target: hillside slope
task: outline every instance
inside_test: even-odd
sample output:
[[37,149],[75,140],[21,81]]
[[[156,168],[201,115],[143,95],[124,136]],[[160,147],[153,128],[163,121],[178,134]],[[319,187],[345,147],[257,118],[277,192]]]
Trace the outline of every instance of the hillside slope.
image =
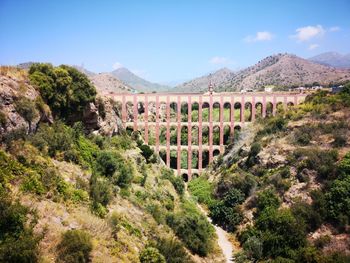
[[120,80],[116,78],[110,73],[101,73],[90,76],[89,77],[89,78],[96,88],[99,93],[106,95],[110,93],[129,93],[134,92],[132,88],[125,84]]
[[336,52],[327,52],[315,56],[308,59],[309,60],[315,63],[316,63],[333,67],[340,68],[350,68],[350,54],[344,55],[340,54]]
[[[252,66],[234,73],[225,74],[218,82],[215,82],[214,91],[239,91],[243,89],[261,90],[266,85],[273,85],[279,88],[283,88],[304,85],[311,85],[314,83],[318,83],[322,85],[328,85],[331,83],[341,83],[350,80],[350,69],[337,69],[315,63],[290,54],[279,54],[267,57]],[[196,87],[197,82],[195,79],[193,82],[189,81],[182,85],[176,87],[176,89],[189,92],[198,91],[207,91],[207,86],[202,86],[199,81]],[[207,84],[209,81],[209,76],[205,76],[204,79],[207,79]]]
[[149,92],[158,91],[156,92],[164,91],[168,90],[170,87],[163,85],[162,85],[155,83],[150,82],[136,75],[129,70],[125,68],[120,68],[109,73],[118,79],[119,79],[134,89],[140,92]]
[[189,182],[189,190],[202,204],[206,204],[210,212],[209,215],[215,223],[234,233],[238,242],[235,257],[236,262],[313,262],[318,263],[349,262],[350,258],[349,210],[350,182],[350,83],[345,91],[337,95],[332,95],[322,92],[309,96],[305,103],[286,111],[280,108],[276,117],[256,121],[253,125],[256,129],[247,126],[242,132],[253,132],[254,136],[249,136],[248,140],[240,143],[241,147],[232,149],[222,158],[218,158],[206,175]]

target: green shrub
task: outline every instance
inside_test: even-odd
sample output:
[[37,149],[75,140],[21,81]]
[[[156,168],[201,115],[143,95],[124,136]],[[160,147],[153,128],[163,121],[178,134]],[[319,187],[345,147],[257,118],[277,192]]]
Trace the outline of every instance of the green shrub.
[[144,144],[139,147],[141,151],[141,153],[144,157],[146,159],[147,163],[155,163],[156,161],[156,160],[154,157],[153,159],[154,151],[150,148],[151,147],[145,144]]
[[163,168],[162,166],[161,171],[162,177],[160,178],[164,179],[169,180],[172,184],[177,192],[180,196],[184,194],[185,186],[185,185],[181,177],[175,176],[173,171],[167,168]]
[[334,139],[332,143],[334,147],[344,147],[346,145],[347,141],[347,136],[346,131],[338,130],[332,134]]
[[[33,234],[33,228],[36,223],[36,215],[26,207],[22,206],[19,202],[13,202],[11,198],[4,194],[0,194],[0,262],[8,262],[12,263],[23,262],[38,262],[39,256],[38,246],[41,236]],[[29,220],[30,217],[33,220]]]
[[159,251],[157,248],[149,247],[148,247],[141,251],[141,252],[139,256],[139,259],[141,263],[166,263],[166,261],[164,257]]
[[180,212],[182,213],[172,214],[167,217],[167,224],[173,229],[176,234],[184,243],[188,249],[200,256],[205,256],[212,251],[212,241],[214,234],[214,229],[204,216],[198,213],[191,211],[186,211],[186,213]]
[[202,177],[199,177],[194,179],[189,182],[188,187],[192,195],[196,197],[198,200],[198,202],[203,203],[209,206],[213,204],[214,200],[212,194],[213,190],[213,186],[206,178]]
[[54,116],[65,120],[69,122],[73,122],[82,117],[84,108],[91,102],[95,102],[96,92],[95,88],[91,83],[87,76],[72,67],[63,65],[54,68],[51,64],[35,63],[29,68],[29,76],[31,83],[39,88],[40,93],[46,104],[48,104],[52,111]]
[[121,157],[116,154],[116,153],[108,151],[101,151],[98,155],[96,160],[97,166],[96,164],[97,171],[101,173],[104,176],[108,177],[112,177],[118,167],[118,161]]
[[92,243],[90,235],[83,231],[79,230],[67,230],[62,236],[61,241],[58,246],[58,262],[72,263],[91,262],[90,255],[92,248]]
[[101,205],[105,207],[106,206],[108,205],[111,200],[113,196],[113,193],[112,188],[110,183],[107,179],[98,177],[98,176],[94,174],[91,176],[90,183],[90,196],[93,202],[93,207],[96,211],[101,210]]
[[306,244],[306,234],[304,225],[297,221],[292,214],[290,210],[286,209],[278,210],[269,206],[268,208],[264,209],[257,219],[255,225],[258,230],[261,231],[261,235],[263,246],[263,253],[265,257],[270,257],[274,258],[279,257],[283,257],[290,258],[293,250],[296,250],[302,247]]
[[187,253],[181,242],[174,238],[161,238],[156,242],[155,246],[163,256],[164,256],[167,263],[193,263],[193,262]]
[[280,205],[281,202],[279,198],[276,194],[272,189],[268,189],[258,193],[257,198],[256,204],[257,210],[257,214],[259,214],[265,210],[265,209],[269,208],[273,209],[277,209]]
[[258,260],[262,257],[263,253],[263,245],[261,240],[255,236],[251,236],[253,237],[248,238],[246,242],[244,242],[243,247],[244,250],[246,254],[249,258],[254,260]]
[[320,215],[317,211],[316,212],[312,206],[312,205],[302,202],[297,202],[292,205],[291,210],[292,213],[296,219],[306,226],[306,228],[307,232],[311,232],[314,231],[321,226],[322,222],[322,219]]
[[31,125],[33,120],[38,116],[38,112],[35,105],[35,102],[25,97],[19,97],[19,98],[15,100],[15,108],[19,115],[20,115],[28,122],[29,126],[29,132],[31,132]]
[[5,113],[6,112],[3,112],[0,108],[0,127],[5,128],[7,124],[8,120],[7,121],[7,117]]
[[96,100],[98,108],[99,115],[103,118],[101,119],[105,119],[106,115],[105,105],[103,99],[100,97],[99,96]]

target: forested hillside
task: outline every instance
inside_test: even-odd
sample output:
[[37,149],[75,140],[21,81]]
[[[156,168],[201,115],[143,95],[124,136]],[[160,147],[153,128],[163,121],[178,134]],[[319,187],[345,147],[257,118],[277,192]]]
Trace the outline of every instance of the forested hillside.
[[[0,262],[223,262],[224,258],[216,243],[216,237],[213,228],[191,199],[185,193],[185,183],[161,163],[159,159],[136,133],[129,137],[118,125],[119,113],[112,101],[96,94],[95,88],[84,74],[69,66],[54,67],[49,64],[33,64],[28,71],[7,67],[1,67],[0,111]],[[116,126],[113,131],[110,126]]]
[[219,158],[207,174],[189,182],[189,190],[197,200],[208,208],[210,216],[214,222],[234,234],[237,243],[234,262],[350,262],[350,237],[349,232],[350,204],[350,84],[348,84],[340,94],[332,95],[322,91],[307,97],[305,103],[286,111],[279,109],[277,116],[258,121],[254,124],[257,128],[252,140],[223,158]]

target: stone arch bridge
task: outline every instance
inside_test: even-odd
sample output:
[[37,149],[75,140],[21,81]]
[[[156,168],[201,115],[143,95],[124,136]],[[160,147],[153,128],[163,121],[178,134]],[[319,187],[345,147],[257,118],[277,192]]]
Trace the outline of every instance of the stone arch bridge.
[[132,94],[113,94],[113,98],[121,109],[121,118],[125,128],[134,131],[140,131],[146,143],[150,145],[162,158],[167,166],[177,171],[186,181],[199,174],[210,163],[216,155],[224,153],[226,146],[233,142],[236,133],[248,122],[252,122],[258,117],[262,118],[275,115],[277,110],[302,103],[307,94],[293,93],[262,93],[207,93],[203,94],[167,93]]

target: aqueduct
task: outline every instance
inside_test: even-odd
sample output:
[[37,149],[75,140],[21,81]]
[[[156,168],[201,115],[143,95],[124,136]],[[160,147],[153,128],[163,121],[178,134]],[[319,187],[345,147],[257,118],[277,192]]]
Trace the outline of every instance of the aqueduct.
[[297,105],[305,99],[306,94],[294,93],[209,93],[204,94],[186,93],[159,93],[137,94],[114,94],[113,98],[121,107],[121,118],[125,128],[143,132],[145,143],[149,144],[162,158],[168,167],[176,170],[178,175],[182,175],[185,180],[191,179],[193,175],[198,175],[213,159],[217,155],[225,151],[225,146],[233,142],[236,132],[248,122],[254,121],[258,116],[263,118],[270,115],[275,115],[280,106],[285,108],[291,105]]

